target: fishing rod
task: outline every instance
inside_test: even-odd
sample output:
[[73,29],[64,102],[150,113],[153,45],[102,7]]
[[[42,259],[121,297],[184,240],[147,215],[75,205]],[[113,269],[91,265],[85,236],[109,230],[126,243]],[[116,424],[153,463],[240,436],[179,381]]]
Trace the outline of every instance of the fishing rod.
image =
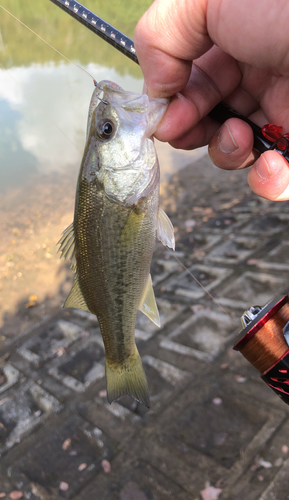
[[[286,404],[289,404],[289,298],[286,294],[264,306],[254,306],[245,311],[241,319],[243,330],[239,333],[234,349],[240,351],[245,358],[260,372],[262,378]],[[133,40],[128,37],[75,0],[49,0],[59,7],[134,62],[139,64],[135,49]],[[223,123],[228,119],[234,117],[242,120],[249,124],[253,131],[254,137],[254,147],[260,154],[268,150],[276,150],[289,161],[289,134],[282,134],[282,128],[273,124],[268,124],[260,128],[250,120],[234,110],[224,102],[220,102],[208,115],[219,123]]]
[[[127,57],[139,65],[133,40],[75,0],[49,0],[70,15],[75,19],[122,53]],[[249,124],[253,131],[254,137],[254,143],[253,147],[261,154],[268,150],[276,150],[285,157],[289,163],[289,134],[282,135],[282,127],[272,124],[268,124],[261,128],[250,120],[233,109],[222,100],[212,110],[208,115],[217,122],[223,124],[228,118],[238,118]]]
[[118,50],[127,57],[134,61],[135,63],[139,64],[136,54],[133,40],[128,37],[78,2],[71,0],[49,0],[59,7],[87,28]]

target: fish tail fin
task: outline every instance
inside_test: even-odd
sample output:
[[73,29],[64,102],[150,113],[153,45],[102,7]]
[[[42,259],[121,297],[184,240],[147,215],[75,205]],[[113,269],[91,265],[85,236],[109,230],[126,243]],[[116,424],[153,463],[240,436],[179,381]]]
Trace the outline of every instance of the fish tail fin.
[[141,359],[136,346],[134,352],[120,364],[110,363],[106,360],[107,397],[110,404],[111,403],[122,395],[129,395],[144,405],[149,408],[150,406],[148,387],[145,373],[143,368]]

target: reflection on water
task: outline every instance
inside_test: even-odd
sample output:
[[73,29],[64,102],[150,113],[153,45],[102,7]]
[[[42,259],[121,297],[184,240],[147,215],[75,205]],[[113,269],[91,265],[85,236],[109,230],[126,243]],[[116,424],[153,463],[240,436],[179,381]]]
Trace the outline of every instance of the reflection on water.
[[25,150],[22,145],[19,136],[17,128],[18,124],[21,119],[21,114],[17,109],[13,109],[8,101],[1,96],[0,99],[0,142],[0,189],[2,191],[8,187],[23,182],[27,176],[36,171],[37,167],[36,159],[30,152]]
[[[56,244],[62,231],[72,221],[75,188],[84,142],[88,107],[93,88],[92,80],[75,66],[64,61],[49,47],[7,14],[0,11],[0,240],[0,325],[4,336],[15,336],[59,306],[69,290],[72,277],[69,267],[58,259]],[[67,56],[77,62],[97,80],[108,79],[114,81],[128,91],[142,92],[142,77],[140,68],[49,2],[40,3],[35,0],[23,2],[5,0],[3,5]],[[91,0],[86,2],[87,6],[132,37],[136,22],[151,2],[147,0],[137,2],[112,0],[105,2]],[[192,154],[173,151],[168,145],[158,144],[162,180],[191,161]],[[34,301],[28,298],[37,295],[36,306],[30,306]]]
[[[33,64],[28,67],[12,68],[8,71],[0,70],[0,94],[1,116],[1,159],[0,182],[1,190],[6,189],[7,170],[11,185],[17,187],[23,180],[26,170],[26,177],[36,170],[42,174],[46,174],[52,171],[61,172],[67,171],[79,164],[84,144],[88,105],[94,88],[92,80],[72,64],[59,64],[49,63],[42,66]],[[84,68],[98,80],[107,79],[118,82],[122,86],[136,92],[141,92],[142,86],[142,80],[134,78],[128,75],[120,77],[114,69],[102,67],[92,63]],[[22,154],[27,167],[23,168]]]

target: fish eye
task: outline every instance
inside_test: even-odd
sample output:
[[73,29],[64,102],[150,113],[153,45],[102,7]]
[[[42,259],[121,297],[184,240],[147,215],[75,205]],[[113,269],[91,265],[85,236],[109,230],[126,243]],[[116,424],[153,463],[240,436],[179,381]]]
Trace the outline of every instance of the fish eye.
[[108,140],[109,139],[114,135],[115,129],[115,125],[111,120],[107,119],[102,119],[98,124],[96,128],[97,133],[100,138],[104,140]]

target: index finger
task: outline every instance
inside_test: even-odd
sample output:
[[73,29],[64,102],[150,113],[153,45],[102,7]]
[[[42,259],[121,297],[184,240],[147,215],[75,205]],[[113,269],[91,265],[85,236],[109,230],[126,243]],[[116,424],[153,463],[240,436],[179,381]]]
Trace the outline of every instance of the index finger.
[[206,26],[206,0],[156,0],[140,20],[136,28],[134,38],[137,55],[143,72],[148,94],[153,97],[169,97],[175,94],[185,86],[189,79],[193,60],[205,53],[213,44],[208,34]]

